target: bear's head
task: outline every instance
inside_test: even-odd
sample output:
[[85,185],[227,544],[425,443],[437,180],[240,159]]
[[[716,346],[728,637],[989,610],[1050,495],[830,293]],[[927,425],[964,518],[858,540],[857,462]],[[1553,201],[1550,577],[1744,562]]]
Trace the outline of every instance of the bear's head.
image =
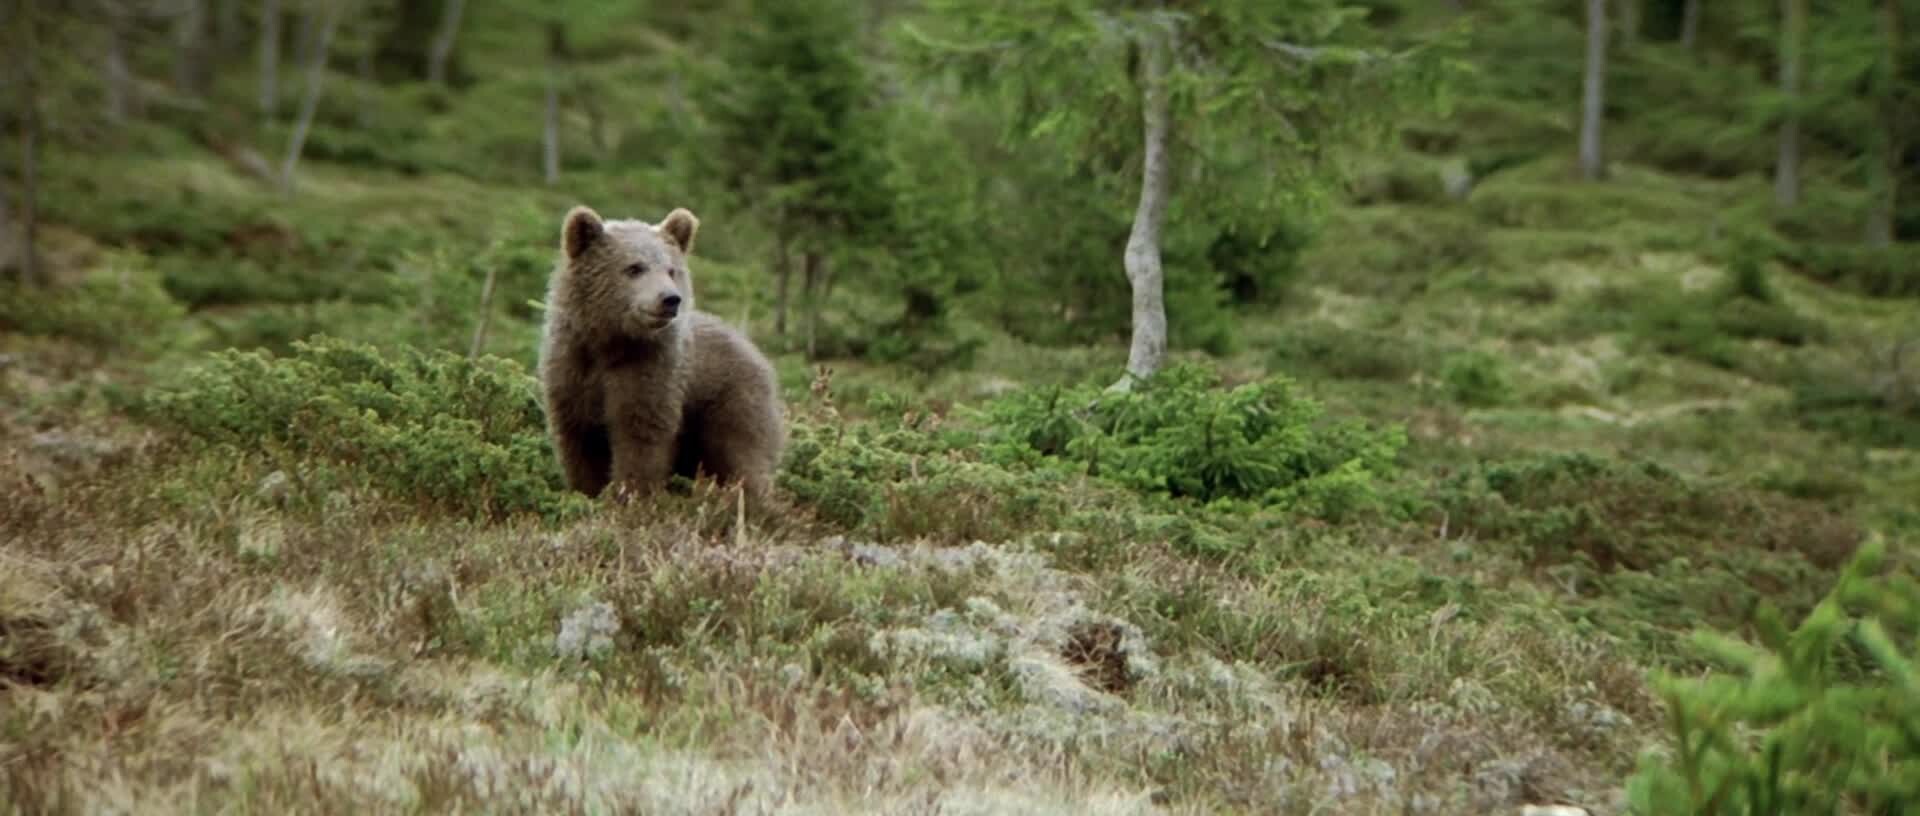
[[652,337],[684,322],[677,319],[693,310],[693,284],[687,262],[698,226],[698,219],[685,208],[675,208],[657,225],[638,220],[604,220],[588,206],[575,206],[564,219],[562,242],[569,287],[576,307],[589,306],[599,312],[607,329],[633,337]]

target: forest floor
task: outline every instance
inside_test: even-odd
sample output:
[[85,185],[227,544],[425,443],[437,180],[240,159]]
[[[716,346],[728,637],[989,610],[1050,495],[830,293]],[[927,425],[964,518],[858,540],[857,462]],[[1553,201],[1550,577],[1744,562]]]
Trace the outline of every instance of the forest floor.
[[[1920,327],[1920,303],[1862,297],[1774,268],[1754,295],[1707,252],[1711,214],[1761,182],[1696,183],[1625,165],[1603,193],[1569,184],[1557,157],[1496,175],[1469,197],[1354,205],[1339,212],[1283,306],[1240,313],[1240,349],[1217,363],[1234,381],[1283,372],[1332,413],[1406,427],[1403,483],[1442,512],[1228,527],[1224,552],[1195,553],[1196,522],[1124,491],[1078,482],[1057,488],[1072,514],[973,514],[965,492],[893,501],[886,530],[840,524],[796,500],[791,514],[739,523],[726,496],[682,495],[565,518],[479,518],[354,479],[364,463],[201,444],[130,406],[179,369],[227,345],[275,347],[308,333],[466,349],[479,285],[468,265],[503,264],[499,317],[482,346],[525,369],[538,327],[533,311],[565,198],[547,190],[311,164],[299,203],[286,206],[214,155],[104,160],[76,179],[138,179],[133,190],[67,190],[48,234],[64,282],[53,299],[10,308],[0,342],[0,790],[6,812],[421,811],[756,813],[1484,813],[1557,802],[1615,814],[1637,757],[1666,738],[1652,672],[1709,666],[1685,638],[1697,626],[1741,632],[1758,601],[1804,613],[1849,551],[1870,534],[1908,545],[1920,534],[1920,421],[1874,389],[1905,376],[1891,350]],[[992,331],[976,367],[932,374],[838,361],[824,396],[815,369],[784,350],[778,360],[797,422],[898,429],[907,410],[967,423],[962,408],[1009,389],[1111,377],[1125,348],[1037,348]],[[703,306],[767,331],[757,265],[720,251],[696,267]],[[397,298],[354,266],[367,241],[396,241],[424,283]],[[196,266],[286,242],[307,247],[298,275],[263,261]],[[499,231],[526,246],[475,243]]]

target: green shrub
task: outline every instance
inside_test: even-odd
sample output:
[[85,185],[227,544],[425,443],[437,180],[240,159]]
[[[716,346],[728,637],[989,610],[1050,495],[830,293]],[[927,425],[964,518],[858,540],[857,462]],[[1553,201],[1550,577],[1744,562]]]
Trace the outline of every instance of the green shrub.
[[104,350],[157,349],[179,339],[179,321],[186,309],[170,297],[142,256],[128,253],[116,256],[76,284],[30,285],[10,280],[0,280],[0,330],[63,337]]
[[1869,354],[1857,364],[1801,368],[1794,377],[1791,411],[1803,426],[1831,433],[1867,446],[1920,448],[1920,376],[1908,373],[1898,346],[1885,354]]
[[1761,375],[1739,341],[1762,340],[1793,348],[1829,339],[1831,330],[1820,320],[1803,315],[1778,300],[1768,282],[1751,272],[1743,274],[1736,270],[1723,285],[1707,292],[1679,295],[1653,295],[1631,320],[1630,329],[1638,340],[1660,353],[1696,360],[1720,368]]
[[1487,229],[1466,213],[1444,209],[1385,206],[1338,213],[1303,258],[1302,264],[1318,277],[1337,282],[1344,291],[1374,295],[1420,288],[1432,276],[1455,269],[1490,265],[1494,256]]
[[1169,366],[1127,394],[1101,393],[1097,386],[1017,392],[989,403],[983,411],[993,432],[987,456],[1007,464],[1066,465],[1145,494],[1227,505],[1244,502],[1333,516],[1384,505],[1386,498],[1380,480],[1394,475],[1406,436],[1398,426],[1375,430],[1353,421],[1331,421],[1317,402],[1302,394],[1292,380],[1277,376],[1227,389],[1209,369],[1186,363]]
[[1788,260],[1813,279],[1874,297],[1920,297],[1920,248],[1910,245],[1876,247],[1855,243],[1826,243],[1810,241],[1793,245],[1786,253]]
[[1542,565],[1583,561],[1602,571],[1645,570],[1680,556],[1703,557],[1717,548],[1761,552],[1794,552],[1821,566],[1836,566],[1857,542],[1858,530],[1818,504],[1688,480],[1670,469],[1650,462],[1626,462],[1571,452],[1479,465],[1451,476],[1439,489],[1439,504],[1449,515],[1451,525],[1488,539],[1516,542],[1531,563]]
[[526,512],[553,515],[581,507],[579,496],[565,492],[547,442],[534,380],[517,364],[491,357],[473,361],[448,353],[404,349],[385,355],[372,346],[323,337],[292,343],[292,354],[279,358],[263,351],[220,351],[144,400],[142,412],[216,446],[274,450],[323,460],[358,476],[370,487],[458,512],[494,517]]
[[791,441],[779,479],[780,485],[825,521],[857,533],[887,540],[927,536],[959,541],[1009,539],[1030,528],[1034,518],[1060,519],[1066,511],[1062,474],[1034,474],[980,461],[973,449],[973,434],[963,430],[929,431],[915,418],[849,423],[798,418],[792,424]]
[[1756,645],[1711,632],[1698,633],[1697,642],[1737,670],[1693,678],[1661,674],[1655,681],[1668,702],[1671,752],[1644,754],[1627,790],[1632,812],[1644,814],[1862,813],[1908,814],[1920,809],[1920,652],[1920,586],[1910,574],[1879,574],[1885,545],[1877,540],[1863,547],[1826,596],[1798,627],[1789,631],[1775,613],[1761,616]]
[[1403,382],[1427,367],[1431,343],[1414,341],[1384,332],[1344,328],[1328,325],[1291,328],[1285,335],[1275,341],[1267,359],[1269,368],[1297,376],[1309,372],[1336,379]]
[[1705,657],[1683,639],[1692,626],[1744,626],[1762,599],[1789,609],[1809,609],[1818,597],[1810,588],[1851,553],[1862,533],[1844,514],[1825,503],[1686,478],[1654,463],[1621,461],[1576,452],[1477,465],[1449,477],[1438,486],[1435,499],[1447,527],[1493,553],[1506,554],[1567,595],[1560,607],[1569,620],[1619,639],[1650,660],[1665,664],[1696,663]]
[[1449,356],[1441,368],[1440,378],[1454,399],[1464,404],[1478,406],[1491,406],[1503,404],[1512,396],[1514,388],[1502,359],[1490,353],[1479,351],[1465,351]]

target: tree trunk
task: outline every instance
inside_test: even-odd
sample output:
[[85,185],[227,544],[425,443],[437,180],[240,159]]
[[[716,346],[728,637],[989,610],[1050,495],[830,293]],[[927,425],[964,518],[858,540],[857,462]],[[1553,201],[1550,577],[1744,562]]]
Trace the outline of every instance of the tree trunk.
[[1168,44],[1158,35],[1145,41],[1140,80],[1143,106],[1143,152],[1142,183],[1133,224],[1125,247],[1124,266],[1132,291],[1132,334],[1126,374],[1109,389],[1123,391],[1131,389],[1136,381],[1148,379],[1160,369],[1166,356],[1168,343],[1160,236],[1170,192],[1171,174],[1169,163],[1170,98],[1168,86]]
[[1695,47],[1700,23],[1702,0],[1685,0],[1683,8],[1680,39],[1683,48],[1688,51],[1692,51]]
[[1587,29],[1582,121],[1580,140],[1580,165],[1583,178],[1589,181],[1603,180],[1606,175],[1602,136],[1608,39],[1606,0],[1587,0]]
[[239,14],[240,0],[219,0],[215,18],[215,43],[220,54],[227,54],[239,43],[240,23]]
[[126,46],[126,9],[118,4],[111,4],[103,10],[106,15],[107,52],[105,56],[104,76],[106,115],[109,120],[117,125],[127,118],[131,88]]
[[1614,0],[1619,13],[1622,45],[1631,46],[1637,42],[1641,26],[1641,13],[1640,0]]
[[496,283],[498,264],[489,266],[483,286],[476,322],[476,327],[470,346],[469,359],[477,359],[484,347],[490,323],[492,304]]
[[181,93],[194,99],[205,95],[209,77],[209,51],[207,47],[207,20],[205,0],[185,0],[180,17],[175,23],[175,83]]
[[1895,222],[1898,190],[1899,158],[1905,146],[1901,136],[1898,103],[1899,55],[1901,40],[1898,0],[1882,0],[1880,31],[1882,38],[1882,52],[1877,78],[1880,121],[1875,141],[1876,153],[1869,170],[1873,177],[1873,200],[1869,209],[1866,233],[1867,244],[1878,247],[1891,246],[1895,241]]
[[791,275],[791,259],[789,250],[790,238],[783,226],[776,237],[775,256],[773,266],[776,277],[775,334],[782,337],[786,336],[789,305],[789,291]]
[[[290,61],[296,66],[302,66],[310,63],[317,38],[318,22],[322,17],[318,8],[308,8],[294,14],[295,23],[290,38],[293,49]],[[301,4],[298,0],[294,0],[294,8],[299,8]]]
[[1807,14],[1806,0],[1782,0],[1782,32],[1779,77],[1780,90],[1788,108],[1779,126],[1775,184],[1775,204],[1783,210],[1797,206],[1800,196],[1800,93]]
[[355,120],[356,126],[363,130],[370,127],[372,120],[371,90],[375,84],[375,53],[376,49],[372,21],[369,17],[367,39],[357,57],[356,71]]
[[14,23],[20,29],[19,74],[22,88],[21,143],[21,228],[20,267],[22,279],[30,284],[42,284],[47,282],[39,261],[37,212],[38,178],[38,156],[40,129],[37,65],[38,48],[37,37],[36,0],[20,0],[15,10]]
[[545,108],[543,134],[543,179],[549,187],[558,183],[560,168],[558,121],[558,96],[559,92],[557,70],[549,68],[545,93]]
[[440,25],[430,45],[428,60],[428,81],[433,84],[442,85],[446,83],[447,64],[455,43],[463,12],[464,0],[445,0]]
[[263,0],[261,13],[258,76],[259,80],[258,99],[260,113],[263,118],[270,119],[276,114],[278,94],[278,69],[280,60],[281,22],[281,0]]
[[560,171],[559,116],[559,101],[562,61],[566,50],[564,25],[556,20],[548,23],[548,58],[543,136],[543,174],[546,185],[558,184]]
[[819,284],[822,273],[822,255],[817,249],[809,248],[803,252],[803,280],[802,301],[805,341],[805,359],[810,362],[816,360],[817,350],[817,334],[819,307]]
[[321,97],[333,35],[346,0],[325,0],[319,32],[307,67],[306,86],[299,115],[280,171],[280,186],[283,193],[290,196],[295,192],[294,174]]

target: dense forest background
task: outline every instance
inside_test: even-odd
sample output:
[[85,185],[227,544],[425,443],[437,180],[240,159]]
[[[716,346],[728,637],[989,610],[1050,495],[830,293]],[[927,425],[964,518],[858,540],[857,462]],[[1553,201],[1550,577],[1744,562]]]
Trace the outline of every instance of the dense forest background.
[[[0,799],[26,811],[243,808],[911,812],[1489,812],[1560,803],[1599,813],[1902,812],[1920,798],[1914,681],[1920,606],[1910,549],[1920,532],[1920,10],[1912,0],[1221,0],[1207,3],[1092,0],[720,0],[698,4],[499,0],[5,0],[0,154]],[[613,218],[698,213],[697,304],[747,329],[778,363],[794,427],[776,511],[751,515],[699,484],[637,507],[601,507],[562,491],[530,375],[563,213],[582,202]]]

